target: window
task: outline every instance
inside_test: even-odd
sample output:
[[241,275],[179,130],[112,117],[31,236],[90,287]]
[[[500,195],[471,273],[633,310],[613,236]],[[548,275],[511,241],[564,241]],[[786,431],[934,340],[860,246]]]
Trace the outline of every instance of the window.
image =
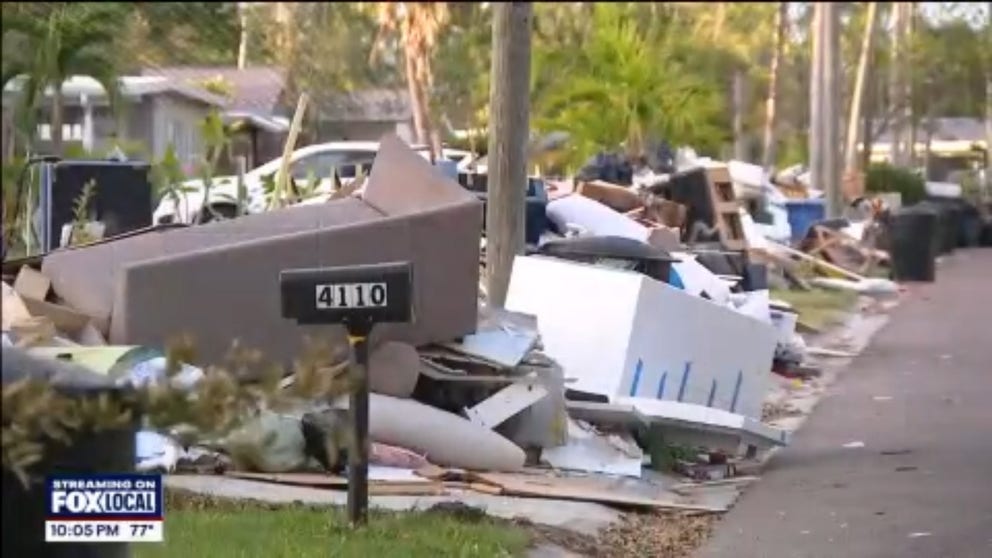
[[[83,129],[82,125],[78,123],[72,124],[67,123],[62,125],[62,137],[63,141],[81,141],[83,138]],[[52,141],[53,137],[51,124],[46,123],[38,125],[37,129],[39,139],[43,141]]]
[[330,178],[332,170],[336,170],[341,178],[350,178],[355,176],[357,165],[367,169],[376,155],[374,151],[351,151],[347,152],[333,151],[330,152],[316,153],[298,160],[291,165],[290,175],[297,181],[307,181],[311,175],[321,180]]

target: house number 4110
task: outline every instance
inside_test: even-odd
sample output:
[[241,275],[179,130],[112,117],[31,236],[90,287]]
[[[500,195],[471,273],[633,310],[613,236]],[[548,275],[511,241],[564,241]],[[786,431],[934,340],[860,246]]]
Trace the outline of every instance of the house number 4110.
[[327,284],[316,285],[316,309],[369,308],[386,307],[388,299],[387,283],[382,282],[370,282],[364,283]]

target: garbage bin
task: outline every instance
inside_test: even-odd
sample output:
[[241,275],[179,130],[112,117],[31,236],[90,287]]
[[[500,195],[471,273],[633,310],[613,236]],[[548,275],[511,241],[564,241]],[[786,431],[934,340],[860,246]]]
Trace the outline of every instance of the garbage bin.
[[952,208],[944,202],[939,202],[931,200],[927,200],[915,205],[917,206],[929,209],[937,214],[937,226],[936,230],[938,254],[945,254],[953,252],[957,245],[957,221]]
[[[546,213],[548,198],[545,182],[541,178],[530,177],[528,181],[528,188],[525,200],[525,243],[533,245],[538,244],[541,236],[548,228]],[[458,173],[458,181],[463,187],[472,192],[486,205],[488,198],[488,174]],[[483,214],[483,234],[485,234],[485,208]]]
[[[43,443],[42,460],[31,467],[32,478],[26,487],[11,471],[3,469],[2,533],[2,557],[70,558],[128,558],[130,554],[128,543],[45,543],[46,494],[44,476],[54,473],[126,473],[134,470],[135,426],[120,429],[85,433],[74,436],[69,445],[53,440],[39,440]],[[78,366],[53,360],[35,358],[16,348],[4,347],[2,351],[2,380],[4,386],[25,377],[45,380],[60,393],[72,397],[84,398],[103,393],[118,395],[122,393],[109,379]]]
[[980,244],[982,229],[982,222],[981,215],[976,207],[968,202],[962,203],[961,216],[961,226],[959,230],[958,245],[961,247],[974,247]]
[[816,200],[791,200],[786,202],[787,215],[791,231],[791,240],[794,242],[799,242],[803,240],[811,226],[825,218],[825,206],[823,200],[818,199]]
[[897,281],[912,281],[931,282],[935,280],[936,268],[935,261],[938,251],[940,239],[937,235],[938,216],[934,209],[918,205],[893,213],[889,221],[888,235],[892,278]]

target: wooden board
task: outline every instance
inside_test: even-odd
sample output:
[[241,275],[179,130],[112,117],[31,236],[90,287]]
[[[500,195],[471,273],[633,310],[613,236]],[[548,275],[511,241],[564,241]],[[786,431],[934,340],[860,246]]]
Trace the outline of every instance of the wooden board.
[[647,497],[619,489],[607,479],[589,478],[566,478],[543,475],[513,474],[506,473],[471,473],[475,481],[499,487],[503,494],[518,496],[593,502],[624,507],[670,509],[707,512],[723,512],[727,509],[700,505],[691,503],[673,493],[670,498]]
[[[225,476],[255,481],[295,486],[302,486],[333,489],[346,489],[348,485],[348,479],[340,476],[315,473],[261,473],[238,471],[228,471]],[[441,483],[428,480],[418,481],[378,481],[369,479],[369,495],[432,495],[444,493],[444,487]]]

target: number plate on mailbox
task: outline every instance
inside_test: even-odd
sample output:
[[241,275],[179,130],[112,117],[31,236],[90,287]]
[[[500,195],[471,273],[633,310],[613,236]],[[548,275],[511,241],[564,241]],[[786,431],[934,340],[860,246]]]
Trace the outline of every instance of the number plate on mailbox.
[[412,317],[412,271],[409,263],[390,263],[382,264],[326,268],[283,270],[280,275],[280,285],[282,297],[282,316],[306,324],[320,324],[339,323],[349,326],[388,322],[410,322]]
[[316,305],[317,309],[348,308],[379,308],[388,306],[388,285],[382,282],[364,283],[318,284],[316,288]]

